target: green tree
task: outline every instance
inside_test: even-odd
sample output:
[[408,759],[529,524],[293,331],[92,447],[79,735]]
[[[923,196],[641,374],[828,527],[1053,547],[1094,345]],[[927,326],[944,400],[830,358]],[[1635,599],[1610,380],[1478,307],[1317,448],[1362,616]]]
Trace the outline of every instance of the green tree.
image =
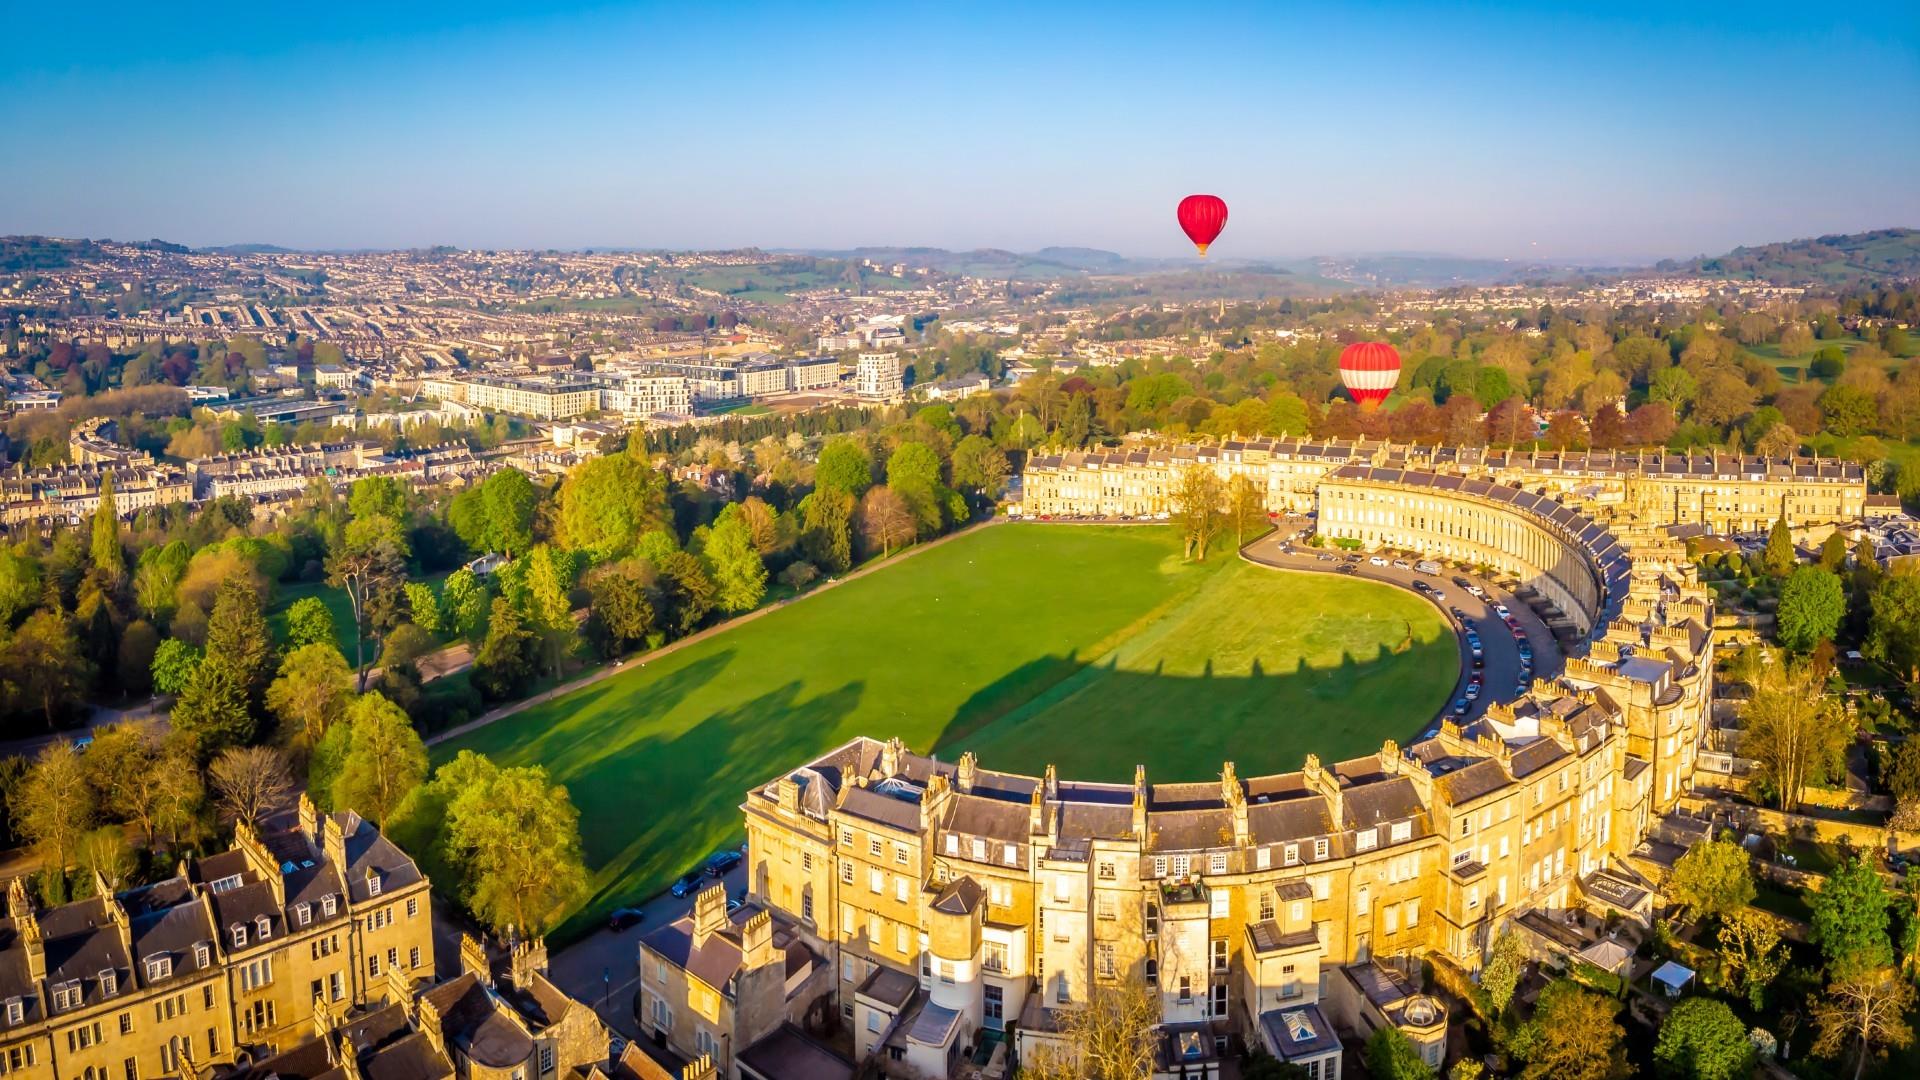
[[1262,430],[1265,434],[1278,436],[1307,434],[1309,425],[1309,413],[1306,402],[1297,394],[1285,389],[1275,389],[1268,398],[1268,415]]
[[444,631],[441,607],[431,585],[421,582],[408,582],[403,586],[412,623],[430,634],[437,635]]
[[445,819],[446,850],[460,872],[463,898],[476,916],[499,932],[511,927],[528,936],[542,936],[586,892],[587,880],[579,831],[579,816],[564,787],[550,783],[544,767],[534,766],[494,769],[449,798]]
[[1791,812],[1799,807],[1805,787],[1835,774],[1842,768],[1845,748],[1853,739],[1852,724],[1825,699],[1823,684],[1808,661],[1785,658],[1776,663],[1759,663],[1758,650],[1749,650],[1756,656],[1743,673],[1754,691],[1742,710],[1742,753],[1758,763],[1758,777],[1773,793],[1781,809]]
[[716,602],[721,611],[742,612],[756,607],[764,596],[767,582],[767,571],[748,529],[738,513],[723,513],[708,535],[704,552],[717,591]]
[[144,695],[152,691],[151,669],[160,641],[157,630],[144,619],[136,619],[127,626],[120,639],[115,666],[116,675],[122,688],[131,694]]
[[1649,385],[1649,400],[1668,404],[1678,415],[1694,398],[1698,389],[1698,384],[1692,374],[1682,368],[1676,366],[1663,368],[1654,374]]
[[1692,997],[1677,1003],[1660,1027],[1653,1056],[1663,1075],[1684,1080],[1745,1080],[1754,1068],[1756,1052],[1743,1023],[1724,1002],[1704,997]]
[[356,480],[349,491],[348,508],[351,517],[360,520],[383,517],[402,523],[410,516],[409,487],[392,476],[369,476]]
[[308,596],[296,600],[286,609],[285,620],[289,648],[295,649],[314,644],[334,645],[338,641],[337,630],[330,610],[323,601],[316,597]]
[[1433,1080],[1434,1072],[1422,1059],[1418,1049],[1407,1036],[1395,1027],[1389,1025],[1378,1028],[1368,1040],[1364,1050],[1364,1058],[1368,1075],[1375,1080]]
[[59,718],[77,706],[92,676],[91,666],[81,651],[70,621],[57,611],[35,611],[18,628],[0,656],[0,675],[4,675],[6,692],[25,709],[40,712],[50,731],[56,729]]
[[201,662],[202,656],[199,650],[175,637],[162,640],[156,649],[151,669],[151,681],[156,692],[168,695],[178,695],[185,689]]
[[408,546],[398,520],[378,516],[349,522],[327,558],[328,583],[346,591],[353,614],[356,652],[355,665],[361,690],[365,689],[366,663],[365,643],[371,630],[383,620],[382,615],[398,607],[397,599],[404,576]]
[[200,754],[209,758],[224,748],[250,743],[257,735],[257,724],[247,702],[246,688],[233,671],[224,665],[203,662],[198,665],[177,698],[171,714],[174,729],[194,737]]
[[1846,599],[1839,577],[1831,571],[1815,565],[1800,565],[1793,570],[1783,586],[1776,614],[1778,637],[1782,645],[1797,652],[1808,652],[1821,642],[1832,639],[1845,615]]
[[125,578],[125,557],[119,539],[119,517],[114,493],[112,476],[109,472],[101,481],[99,502],[91,523],[91,558],[96,570],[109,590],[117,590]]
[[1790,530],[1785,518],[1781,516],[1772,527],[1762,557],[1763,565],[1768,573],[1777,578],[1783,578],[1792,572],[1797,562],[1797,556]]
[[475,657],[472,680],[476,688],[489,700],[504,700],[521,696],[535,675],[539,645],[535,633],[526,627],[519,611],[502,596],[493,600],[489,618],[487,635]]
[[1525,972],[1526,957],[1524,946],[1512,932],[1506,932],[1497,937],[1482,967],[1480,985],[1487,992],[1495,1018],[1504,1014],[1514,995]]
[[953,481],[957,486],[974,491],[988,498],[997,496],[1008,475],[1009,467],[1005,453],[984,436],[976,434],[966,436],[955,446],[952,456]]
[[45,865],[62,871],[73,864],[81,838],[93,825],[97,817],[96,795],[81,756],[70,740],[55,740],[40,751],[23,781],[13,790],[8,807],[16,832],[37,849]]
[[1836,529],[1822,544],[1819,565],[1824,569],[1839,575],[1845,571],[1849,553],[1845,535]]
[[1668,898],[1686,910],[1687,918],[1698,919],[1721,916],[1746,906],[1756,895],[1748,854],[1728,833],[1715,838],[1696,842],[1675,864],[1667,889]]
[[471,640],[485,632],[488,607],[487,591],[472,571],[462,568],[451,573],[443,583],[440,604],[442,615],[443,630]]
[[1561,979],[1550,984],[1540,996],[1532,1018],[1515,1030],[1509,1041],[1509,1050],[1527,1065],[1518,1074],[1521,1080],[1621,1080],[1631,1074],[1623,1043],[1625,1032],[1615,1019],[1619,1006],[1618,1001],[1585,990],[1571,980]]
[[1867,656],[1885,663],[1903,676],[1910,687],[1920,685],[1920,574],[1891,574],[1880,579],[1870,595],[1869,631],[1863,650]]
[[656,610],[677,636],[684,636],[698,627],[713,609],[717,591],[699,559],[686,551],[675,551],[664,555],[656,565],[659,576],[657,582],[658,595],[661,599],[656,605]]
[[473,550],[481,552],[501,552],[512,558],[531,547],[533,522],[540,495],[527,477],[516,469],[508,468],[494,473],[481,484],[461,493],[449,507],[448,519],[457,536]]
[[1718,936],[1724,974],[1729,983],[1737,981],[1747,995],[1751,1006],[1756,1012],[1763,1008],[1766,991],[1785,966],[1788,955],[1780,946],[1780,936],[1774,917],[1756,909],[1749,908],[1724,914]]
[[1223,489],[1217,475],[1206,466],[1194,465],[1186,468],[1178,478],[1171,499],[1174,519],[1181,529],[1185,559],[1204,562],[1211,542],[1220,533],[1224,518],[1221,509]]
[[821,450],[815,469],[814,480],[816,493],[824,491],[841,493],[852,498],[859,498],[872,483],[872,460],[864,446],[850,438],[837,438],[828,441]]
[[630,551],[636,538],[649,529],[658,527],[666,521],[667,497],[665,480],[647,463],[630,452],[596,457],[576,466],[560,484],[555,539],[566,548],[585,551],[594,562],[620,557]]
[[30,555],[13,548],[0,548],[0,627],[11,626],[15,618],[29,610],[44,597],[44,592],[39,561]]
[[402,803],[426,778],[428,765],[427,749],[403,710],[376,692],[359,696],[347,708],[341,721],[348,731],[347,746],[333,790],[334,805],[352,809],[375,821],[385,823]]
[[529,556],[528,576],[527,625],[539,638],[547,657],[549,670],[556,675],[575,638],[570,597],[575,575],[572,559],[565,553],[545,544],[534,546]]
[[331,640],[302,646],[288,653],[280,664],[278,677],[270,684],[266,696],[267,706],[280,722],[283,738],[298,749],[310,752],[339,717],[351,696],[352,671]]
[[656,576],[649,566],[637,560],[627,559],[598,567],[587,576],[585,583],[589,597],[589,630],[609,656],[616,656],[645,641],[655,630],[655,613],[648,591]]
[[1890,898],[1878,873],[1856,853],[1848,851],[1829,875],[1823,889],[1811,895],[1812,940],[1820,946],[1830,975],[1839,982],[1891,965],[1894,958],[1888,931]]
[[830,573],[845,572],[852,564],[852,520],[855,503],[853,495],[842,491],[817,489],[804,500],[802,505],[803,527],[801,543],[808,560]]
[[272,635],[263,611],[260,595],[243,579],[229,579],[220,586],[208,623],[205,663],[226,668],[243,687],[249,703],[264,702],[265,691],[273,679],[276,666]]

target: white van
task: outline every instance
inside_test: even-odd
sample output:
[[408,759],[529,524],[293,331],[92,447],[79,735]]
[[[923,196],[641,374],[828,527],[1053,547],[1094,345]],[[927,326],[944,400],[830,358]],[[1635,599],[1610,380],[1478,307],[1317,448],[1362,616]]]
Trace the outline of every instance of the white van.
[[1431,560],[1422,560],[1417,563],[1414,568],[1417,572],[1433,576],[1439,576],[1441,569],[1440,565],[1436,562]]

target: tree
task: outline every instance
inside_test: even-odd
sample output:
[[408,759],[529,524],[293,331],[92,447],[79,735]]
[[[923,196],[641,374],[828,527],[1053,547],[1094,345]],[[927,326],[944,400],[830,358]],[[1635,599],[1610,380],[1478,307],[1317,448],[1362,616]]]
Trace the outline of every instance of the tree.
[[496,597],[492,603],[487,635],[475,657],[472,680],[475,686],[489,700],[504,700],[520,696],[535,674],[538,645],[536,635],[526,627],[520,613],[504,597]]
[[1868,656],[1887,664],[1903,675],[1910,686],[1920,685],[1920,574],[1890,574],[1880,580],[1870,595],[1869,632],[1862,651]]
[[366,676],[365,642],[377,609],[390,602],[404,578],[407,547],[399,522],[391,518],[376,517],[348,522],[340,542],[329,554],[326,566],[329,583],[347,592],[353,616],[356,654],[355,663],[360,689],[364,691]]
[[1893,746],[1887,768],[1883,778],[1886,788],[1898,804],[1920,801],[1920,739],[1909,738]]
[[941,479],[941,462],[938,454],[924,443],[909,441],[901,444],[888,459],[886,487],[896,494],[912,512],[917,535],[924,537],[938,534],[942,527],[945,489]]
[[1281,1061],[1257,1047],[1249,1050],[1241,1062],[1240,1080],[1312,1080],[1304,1066]]
[[1782,645],[1796,652],[1810,652],[1819,642],[1832,640],[1845,614],[1846,600],[1839,577],[1831,571],[1815,565],[1802,565],[1793,569],[1782,588],[1779,605],[1776,614],[1779,639]]
[[1405,1034],[1395,1027],[1388,1025],[1377,1029],[1365,1044],[1364,1059],[1368,1075],[1374,1080],[1433,1080],[1434,1072],[1421,1058],[1419,1050]]
[[1851,723],[1825,700],[1822,683],[1810,662],[1783,657],[1776,663],[1758,663],[1758,650],[1750,650],[1756,660],[1745,668],[1754,692],[1742,711],[1742,753],[1758,762],[1758,777],[1771,789],[1780,808],[1790,812],[1798,808],[1806,785],[1835,774],[1842,767],[1845,748],[1854,736]]
[[762,556],[774,555],[788,547],[792,541],[789,521],[764,500],[757,496],[750,496],[739,505],[739,516],[750,534],[754,548]]
[[441,607],[431,585],[420,582],[407,582],[403,587],[406,597],[411,623],[429,634],[436,635],[444,631]]
[[628,559],[600,566],[590,573],[585,582],[589,597],[589,628],[604,645],[609,655],[618,655],[637,644],[644,642],[655,630],[655,612],[647,593],[653,577],[639,561]]
[[161,641],[155,651],[151,667],[152,685],[156,692],[168,695],[176,695],[182,692],[192,678],[201,661],[201,653],[192,646],[175,638],[168,638]]
[[333,800],[336,807],[351,808],[373,821],[385,823],[408,795],[426,779],[428,768],[427,749],[403,710],[376,692],[360,696],[349,706],[343,719],[349,734],[340,774],[333,787]]
[[352,673],[343,657],[330,640],[300,647],[287,654],[280,666],[279,675],[269,687],[266,696],[267,706],[281,722],[284,739],[296,747],[310,752],[345,707],[351,692]]
[[1853,1076],[1861,1077],[1868,1057],[1876,1047],[1904,1048],[1912,1043],[1913,1035],[1906,1018],[1915,1004],[1915,988],[1890,969],[1860,971],[1829,985],[1824,996],[1813,1002],[1814,1021],[1819,1032],[1813,1050],[1821,1056],[1839,1058],[1851,1044],[1858,1047]]
[[308,596],[296,600],[286,609],[285,622],[289,647],[296,650],[304,646],[320,643],[333,644],[337,642],[337,632],[331,612],[323,601],[316,597]]
[[225,748],[252,743],[257,732],[257,724],[249,708],[245,687],[225,665],[202,662],[196,668],[176,700],[170,717],[174,729],[194,737],[201,756],[209,758]]
[[1505,932],[1497,938],[1482,967],[1480,985],[1488,993],[1494,1017],[1504,1014],[1518,987],[1525,970],[1526,958],[1524,946],[1513,932]]
[[1780,937],[1776,922],[1772,917],[1755,909],[1748,908],[1723,914],[1718,937],[1725,976],[1729,982],[1739,981],[1756,1013],[1763,1007],[1766,989],[1784,968],[1788,955],[1780,946]]
[[739,612],[750,610],[759,604],[766,591],[767,571],[749,529],[739,513],[723,513],[709,532],[704,552],[717,592],[717,604],[722,611]]
[[16,616],[32,608],[44,595],[40,564],[33,557],[18,550],[0,547],[0,626],[11,626]]
[[448,519],[457,536],[472,549],[479,552],[499,552],[511,557],[528,549],[532,542],[532,526],[539,495],[528,478],[516,469],[508,468],[494,473],[479,485],[459,494],[448,508]]
[[206,652],[203,664],[225,667],[243,687],[249,703],[263,702],[266,689],[273,679],[275,664],[273,637],[263,612],[259,594],[245,580],[231,579],[221,585],[208,623]]
[[409,487],[394,477],[381,475],[364,477],[355,481],[349,492],[348,508],[351,518],[358,519],[386,518],[398,522],[405,521],[410,512]]
[[158,732],[149,725],[127,722],[96,729],[93,743],[82,758],[99,810],[109,819],[137,824],[150,843],[154,835],[154,793],[162,744]]
[[1720,916],[1744,907],[1756,896],[1748,854],[1728,833],[1715,838],[1697,842],[1676,862],[1666,890],[1668,897],[1684,909],[1688,918],[1697,919]]
[[1784,578],[1793,570],[1798,560],[1790,530],[1785,518],[1781,516],[1772,527],[1763,554],[1763,565],[1768,573],[1777,578]]
[[985,497],[996,497],[1008,475],[1009,467],[1005,453],[983,436],[977,434],[964,437],[954,448],[952,455],[953,482],[960,487],[972,490]]
[[91,666],[82,654],[68,618],[55,611],[40,610],[27,617],[0,654],[0,671],[9,685],[5,688],[26,707],[41,712],[49,731],[56,729],[58,718],[77,704],[91,677]]
[[1173,517],[1181,528],[1185,559],[1204,562],[1210,544],[1222,529],[1222,486],[1216,473],[1204,466],[1194,465],[1186,468],[1179,476],[1171,497]]
[[831,489],[816,489],[802,503],[803,529],[800,542],[808,560],[830,573],[845,572],[852,564],[852,519],[856,501],[852,494]]
[[870,488],[861,502],[860,519],[863,538],[868,550],[877,550],[883,558],[889,556],[895,547],[911,542],[915,533],[915,522],[913,513],[904,499],[887,484]]
[[73,863],[82,836],[94,825],[97,813],[95,794],[80,754],[71,741],[61,739],[43,748],[22,783],[14,790],[9,807],[17,833],[35,847],[47,867],[63,871]]
[[472,913],[499,932],[511,927],[530,937],[539,937],[586,891],[587,879],[579,832],[579,816],[564,787],[551,784],[542,766],[487,769],[448,799],[445,820],[445,848],[461,875],[462,893]]
[[1624,1031],[1615,1019],[1619,1002],[1585,990],[1571,980],[1561,979],[1550,984],[1540,995],[1533,1017],[1514,1032],[1508,1044],[1513,1054],[1528,1064],[1518,1075],[1523,1080],[1619,1080],[1631,1074],[1623,1045]]
[[76,855],[79,868],[90,877],[96,878],[110,894],[124,889],[137,868],[135,856],[122,828],[117,825],[105,825],[90,831],[80,838]]
[[443,632],[451,632],[469,640],[475,639],[485,632],[488,607],[487,591],[472,571],[462,568],[448,575],[443,583],[440,603]]
[[90,553],[95,568],[108,590],[117,590],[125,578],[125,556],[119,540],[119,517],[114,492],[112,475],[109,473],[102,478],[98,505],[92,519]]
[[1755,1064],[1756,1051],[1743,1023],[1724,1002],[1704,997],[1692,997],[1677,1003],[1661,1025],[1653,1054],[1662,1074],[1684,1080],[1746,1080]]
[[1811,897],[1812,940],[1821,947],[1830,976],[1843,982],[1878,969],[1892,966],[1893,956],[1888,932],[1890,899],[1880,876],[1857,852],[1847,851],[1829,875],[1823,888]]
[[1158,997],[1143,985],[1097,985],[1084,1003],[1055,1011],[1055,1022],[1068,1051],[1060,1054],[1049,1049],[1036,1053],[1034,1062],[1023,1062],[1022,1077],[1037,1080],[1136,1080],[1154,1072],[1160,1015]]
[[1245,544],[1249,533],[1258,529],[1266,521],[1264,500],[1258,487],[1244,474],[1236,472],[1227,485],[1228,515],[1235,531],[1237,547]]
[[528,628],[538,636],[546,654],[550,672],[556,675],[575,638],[570,596],[575,575],[573,561],[567,554],[545,544],[535,546],[528,559],[526,612]]
[[1819,567],[1835,574],[1841,574],[1845,572],[1849,555],[1846,536],[1837,529],[1822,543],[1819,560]]
[[830,440],[823,446],[816,464],[814,476],[815,492],[838,492],[856,499],[872,485],[872,460],[865,447],[853,439],[841,437]]
[[285,755],[275,748],[260,746],[228,747],[219,753],[208,767],[208,779],[214,790],[224,819],[257,827],[267,818],[288,806],[294,787]]

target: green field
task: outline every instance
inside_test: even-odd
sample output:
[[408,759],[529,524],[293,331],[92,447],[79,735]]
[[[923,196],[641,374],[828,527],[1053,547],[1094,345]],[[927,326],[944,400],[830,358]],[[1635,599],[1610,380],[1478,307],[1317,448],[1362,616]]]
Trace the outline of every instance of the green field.
[[1371,752],[1386,738],[1411,738],[1446,700],[1458,671],[1457,650],[1437,611],[1408,593],[1352,579],[1285,573],[1243,563],[1229,550],[1200,567],[1181,563],[1172,531],[1159,527],[997,525],[836,587],[610,679],[494,723],[435,751],[437,762],[470,748],[508,764],[543,763],[579,806],[595,891],[570,929],[611,906],[647,896],[740,831],[738,806],[748,788],[857,735],[900,736],[914,749],[949,755],[978,748],[987,767],[1036,772],[1051,761],[1066,777],[1127,780],[1140,762],[1162,781],[1209,779],[1231,757],[1243,775],[1297,768],[1308,751],[1330,760]]

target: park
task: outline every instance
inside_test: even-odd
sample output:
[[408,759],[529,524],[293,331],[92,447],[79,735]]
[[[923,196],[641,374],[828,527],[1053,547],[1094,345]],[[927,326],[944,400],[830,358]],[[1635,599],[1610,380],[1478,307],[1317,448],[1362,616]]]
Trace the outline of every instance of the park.
[[1382,739],[1410,740],[1444,703],[1458,673],[1457,647],[1440,613],[1409,592],[1336,575],[1281,572],[1242,561],[1231,548],[1198,565],[1181,561],[1177,536],[1167,527],[1006,524],[981,529],[839,584],[569,694],[517,712],[435,748],[436,761],[471,748],[503,764],[543,764],[578,805],[593,891],[560,936],[573,936],[608,908],[649,896],[740,831],[739,804],[747,789],[857,735],[900,736],[912,748],[945,757],[976,750],[984,767],[1036,772],[1051,762],[1064,777],[1127,781],[1139,763],[1158,781],[1208,780],[1230,759],[1243,775],[1297,769],[1308,752],[1331,761],[1377,751]]

